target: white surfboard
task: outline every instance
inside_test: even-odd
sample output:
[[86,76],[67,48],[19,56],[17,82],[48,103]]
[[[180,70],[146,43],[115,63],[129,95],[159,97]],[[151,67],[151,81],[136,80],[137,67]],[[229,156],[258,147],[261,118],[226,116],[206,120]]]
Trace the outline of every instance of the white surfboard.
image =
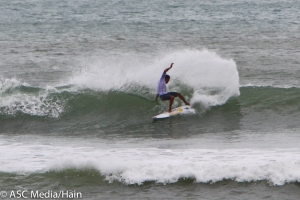
[[179,114],[192,114],[190,113],[194,114],[195,112],[195,110],[189,106],[185,105],[187,106],[183,106],[172,109],[172,112],[165,112],[160,114],[153,117],[155,119],[160,119],[167,118],[178,115]]

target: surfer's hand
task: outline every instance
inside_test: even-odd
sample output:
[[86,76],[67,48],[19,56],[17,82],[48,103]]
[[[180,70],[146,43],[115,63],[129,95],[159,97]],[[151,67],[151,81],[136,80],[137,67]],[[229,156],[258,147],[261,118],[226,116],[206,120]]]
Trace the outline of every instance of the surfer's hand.
[[171,66],[163,71],[165,72],[163,73],[167,73],[167,71],[169,71],[172,67],[174,63],[171,63]]

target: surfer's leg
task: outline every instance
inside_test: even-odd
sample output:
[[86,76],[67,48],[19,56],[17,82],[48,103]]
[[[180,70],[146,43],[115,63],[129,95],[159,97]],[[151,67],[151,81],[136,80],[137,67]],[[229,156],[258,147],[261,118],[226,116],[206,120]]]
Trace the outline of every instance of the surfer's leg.
[[186,101],[184,97],[179,93],[177,95],[186,105],[190,105],[190,103]]
[[175,97],[171,95],[170,97],[169,108],[169,112],[173,111],[172,110],[172,105]]

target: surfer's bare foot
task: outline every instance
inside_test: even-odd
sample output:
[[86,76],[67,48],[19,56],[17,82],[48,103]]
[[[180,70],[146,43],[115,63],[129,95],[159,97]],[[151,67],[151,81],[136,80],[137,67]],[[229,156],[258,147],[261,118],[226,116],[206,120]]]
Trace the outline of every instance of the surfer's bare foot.
[[187,102],[184,104],[190,106],[190,103]]
[[170,113],[173,111],[170,109],[167,111]]

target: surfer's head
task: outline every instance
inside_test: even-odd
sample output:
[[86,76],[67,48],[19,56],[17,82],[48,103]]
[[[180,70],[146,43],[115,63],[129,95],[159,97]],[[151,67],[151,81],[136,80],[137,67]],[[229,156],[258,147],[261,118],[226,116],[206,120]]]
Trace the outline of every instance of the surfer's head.
[[169,74],[168,76],[167,74],[165,77],[165,83],[167,84],[169,82],[170,78]]

